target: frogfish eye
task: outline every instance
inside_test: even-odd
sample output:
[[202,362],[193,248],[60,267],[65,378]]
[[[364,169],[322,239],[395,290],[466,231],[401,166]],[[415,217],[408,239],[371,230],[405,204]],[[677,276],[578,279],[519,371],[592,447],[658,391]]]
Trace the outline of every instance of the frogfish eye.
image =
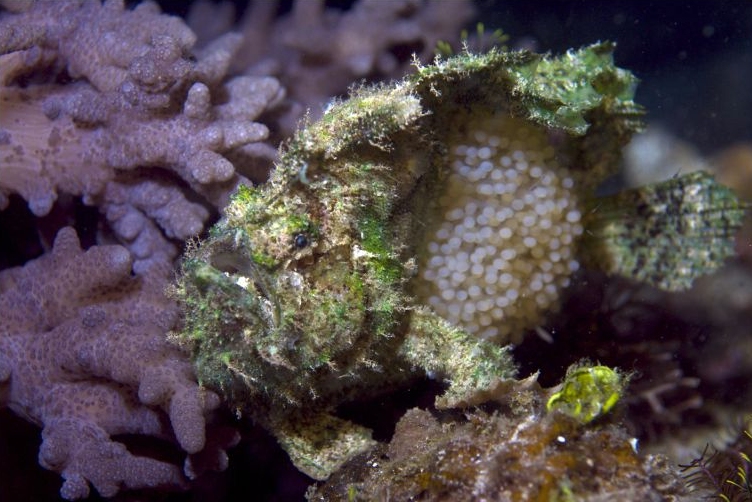
[[305,247],[309,244],[308,239],[306,235],[301,233],[294,235],[294,240],[293,240],[295,247],[300,249]]

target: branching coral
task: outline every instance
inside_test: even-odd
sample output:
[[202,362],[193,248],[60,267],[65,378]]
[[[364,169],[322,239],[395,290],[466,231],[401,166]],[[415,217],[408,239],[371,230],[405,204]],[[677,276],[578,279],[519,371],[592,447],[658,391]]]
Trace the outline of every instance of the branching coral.
[[276,2],[255,2],[245,15],[242,28],[244,52],[233,63],[238,69],[254,74],[278,76],[293,98],[311,108],[314,116],[318,116],[324,103],[334,96],[341,95],[352,83],[365,78],[372,80],[401,76],[408,69],[413,53],[420,61],[429,62],[433,57],[438,40],[456,41],[461,30],[473,14],[473,7],[468,0],[401,0],[385,2],[378,0],[361,0],[345,12],[325,7],[324,0],[304,0],[295,2],[290,13],[275,23]]
[[[218,206],[238,181],[235,164],[242,169],[244,157],[269,156],[269,152],[252,146],[267,138],[267,128],[254,120],[284,95],[275,79],[260,77],[239,77],[223,83],[232,55],[238,50],[239,36],[228,34],[198,52],[190,52],[196,36],[178,19],[160,15],[155,5],[147,2],[127,11],[121,2],[29,2],[19,13],[4,13],[0,19],[0,59],[2,63],[0,95],[3,111],[0,117],[0,205],[7,204],[7,194],[18,193],[26,199],[35,215],[47,214],[61,191],[82,196],[88,204],[104,206],[117,235],[128,245],[135,241],[150,241],[151,252],[175,256],[176,251],[168,239],[198,234],[209,214],[192,199],[189,188]],[[166,237],[150,225],[123,224],[122,214],[110,206],[125,206],[132,219],[151,219],[150,211],[126,201],[116,179],[119,173],[141,167],[167,169],[183,180],[162,187],[166,212],[181,206],[184,219],[157,219]],[[139,261],[152,258],[142,244],[135,253]],[[223,156],[233,152],[235,165]],[[150,177],[147,171],[139,177],[145,181]]]
[[103,496],[112,496],[121,488],[184,486],[186,480],[176,466],[128,453],[125,446],[110,439],[113,435],[130,433],[154,436],[174,441],[187,453],[195,457],[186,462],[186,472],[194,476],[207,466],[223,466],[224,450],[233,440],[207,443],[205,427],[206,414],[218,405],[217,395],[198,389],[190,363],[164,339],[164,333],[176,323],[177,309],[162,293],[170,274],[168,267],[153,265],[144,276],[131,277],[132,260],[127,250],[119,246],[97,246],[83,252],[73,229],[67,227],[59,232],[52,252],[21,267],[0,272],[0,387],[0,403],[44,428],[39,458],[42,465],[60,473],[65,480],[60,495],[69,500],[88,496],[90,482]]

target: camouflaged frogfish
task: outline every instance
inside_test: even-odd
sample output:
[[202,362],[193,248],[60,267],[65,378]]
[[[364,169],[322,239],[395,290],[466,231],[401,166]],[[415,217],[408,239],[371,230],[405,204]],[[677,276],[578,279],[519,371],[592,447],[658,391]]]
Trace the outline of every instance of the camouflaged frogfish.
[[[498,117],[510,117],[539,135],[582,193],[590,190],[618,165],[619,149],[639,125],[640,110],[632,100],[635,77],[613,65],[610,44],[598,44],[554,59],[526,52],[492,52],[482,55],[465,54],[416,69],[416,74],[392,85],[355,89],[349,99],[332,104],[317,122],[303,126],[280,150],[280,158],[268,182],[256,187],[240,186],[221,219],[205,240],[189,245],[174,294],[183,305],[184,325],[173,337],[191,352],[200,383],[217,392],[240,414],[250,417],[273,433],[300,471],[323,480],[347,460],[374,445],[369,429],[335,416],[336,407],[346,401],[374,394],[387,386],[420,374],[446,382],[447,389],[436,401],[437,408],[472,406],[503,390],[516,375],[507,347],[474,335],[422,303],[417,281],[426,258],[426,244],[440,210],[436,208],[454,167],[449,160],[455,138],[468,133],[471,124],[497,124]],[[533,245],[528,254],[519,250],[512,258],[520,271],[533,270],[523,262],[537,256]]]

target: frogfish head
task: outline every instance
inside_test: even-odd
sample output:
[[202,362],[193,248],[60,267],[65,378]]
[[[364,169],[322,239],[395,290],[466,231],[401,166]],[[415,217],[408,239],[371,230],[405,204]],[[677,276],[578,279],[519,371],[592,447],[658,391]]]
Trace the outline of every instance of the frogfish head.
[[295,188],[288,187],[283,197],[269,187],[259,188],[241,187],[227,210],[226,217],[203,246],[205,261],[236,285],[234,294],[244,297],[240,302],[249,311],[242,314],[252,320],[252,328],[243,327],[247,347],[264,362],[279,366],[315,370],[337,365],[337,358],[349,350],[357,340],[367,314],[368,292],[362,269],[352,258],[353,249],[357,249],[357,234],[345,215],[308,185]]

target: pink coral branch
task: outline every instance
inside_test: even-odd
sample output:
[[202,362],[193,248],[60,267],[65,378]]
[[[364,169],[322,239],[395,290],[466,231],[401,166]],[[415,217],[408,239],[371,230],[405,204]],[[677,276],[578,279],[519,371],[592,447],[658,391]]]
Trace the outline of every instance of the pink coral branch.
[[413,52],[421,61],[429,61],[434,57],[437,40],[452,41],[458,40],[460,31],[473,14],[474,9],[470,0],[359,0],[347,12],[326,7],[323,0],[302,0],[294,3],[291,13],[275,21],[276,1],[254,2],[247,10],[242,22],[243,48],[233,62],[234,67],[249,74],[274,75],[280,79],[292,97],[311,109],[313,116],[317,116],[325,103],[334,96],[342,95],[352,83],[364,78],[372,80],[392,78],[403,75],[411,64]]
[[[168,264],[155,264],[142,276],[131,277],[131,255],[121,246],[95,246],[84,252],[73,229],[67,227],[58,233],[52,252],[21,267],[0,272],[0,310],[9,314],[0,321],[0,403],[43,427],[43,443],[40,450],[40,464],[61,473],[66,480],[60,493],[68,500],[88,496],[89,482],[104,496],[113,496],[119,487],[138,488],[163,486],[182,487],[186,482],[177,467],[151,458],[130,455],[125,446],[110,439],[112,435],[131,433],[174,439],[187,454],[201,453],[206,444],[206,417],[219,403],[217,396],[198,387],[189,360],[166,340],[166,333],[177,321],[177,308],[163,293],[171,270]],[[213,440],[208,453],[186,461],[186,474],[195,475],[197,462],[218,467],[227,465],[224,450],[238,439],[227,433],[220,444]]]
[[[0,210],[7,206],[9,194],[20,194],[36,216],[47,215],[61,192],[82,197],[85,203],[103,208],[117,236],[139,260],[136,269],[177,254],[172,240],[197,235],[204,227],[209,212],[198,207],[198,201],[218,207],[243,178],[235,171],[257,152],[268,170],[271,164],[267,150],[247,147],[260,144],[268,138],[268,128],[255,120],[282,100],[285,93],[274,78],[242,76],[226,80],[230,63],[241,43],[241,35],[228,33],[194,52],[195,35],[179,18],[162,15],[156,5],[147,1],[128,11],[122,1],[81,0],[66,2],[25,2],[11,13],[0,12],[0,176]],[[156,168],[171,172],[182,180],[156,190],[149,173]],[[163,206],[143,202],[146,193],[160,196]],[[122,186],[122,172],[138,172],[129,178],[127,191]],[[194,191],[200,197],[187,197],[186,191]]]

